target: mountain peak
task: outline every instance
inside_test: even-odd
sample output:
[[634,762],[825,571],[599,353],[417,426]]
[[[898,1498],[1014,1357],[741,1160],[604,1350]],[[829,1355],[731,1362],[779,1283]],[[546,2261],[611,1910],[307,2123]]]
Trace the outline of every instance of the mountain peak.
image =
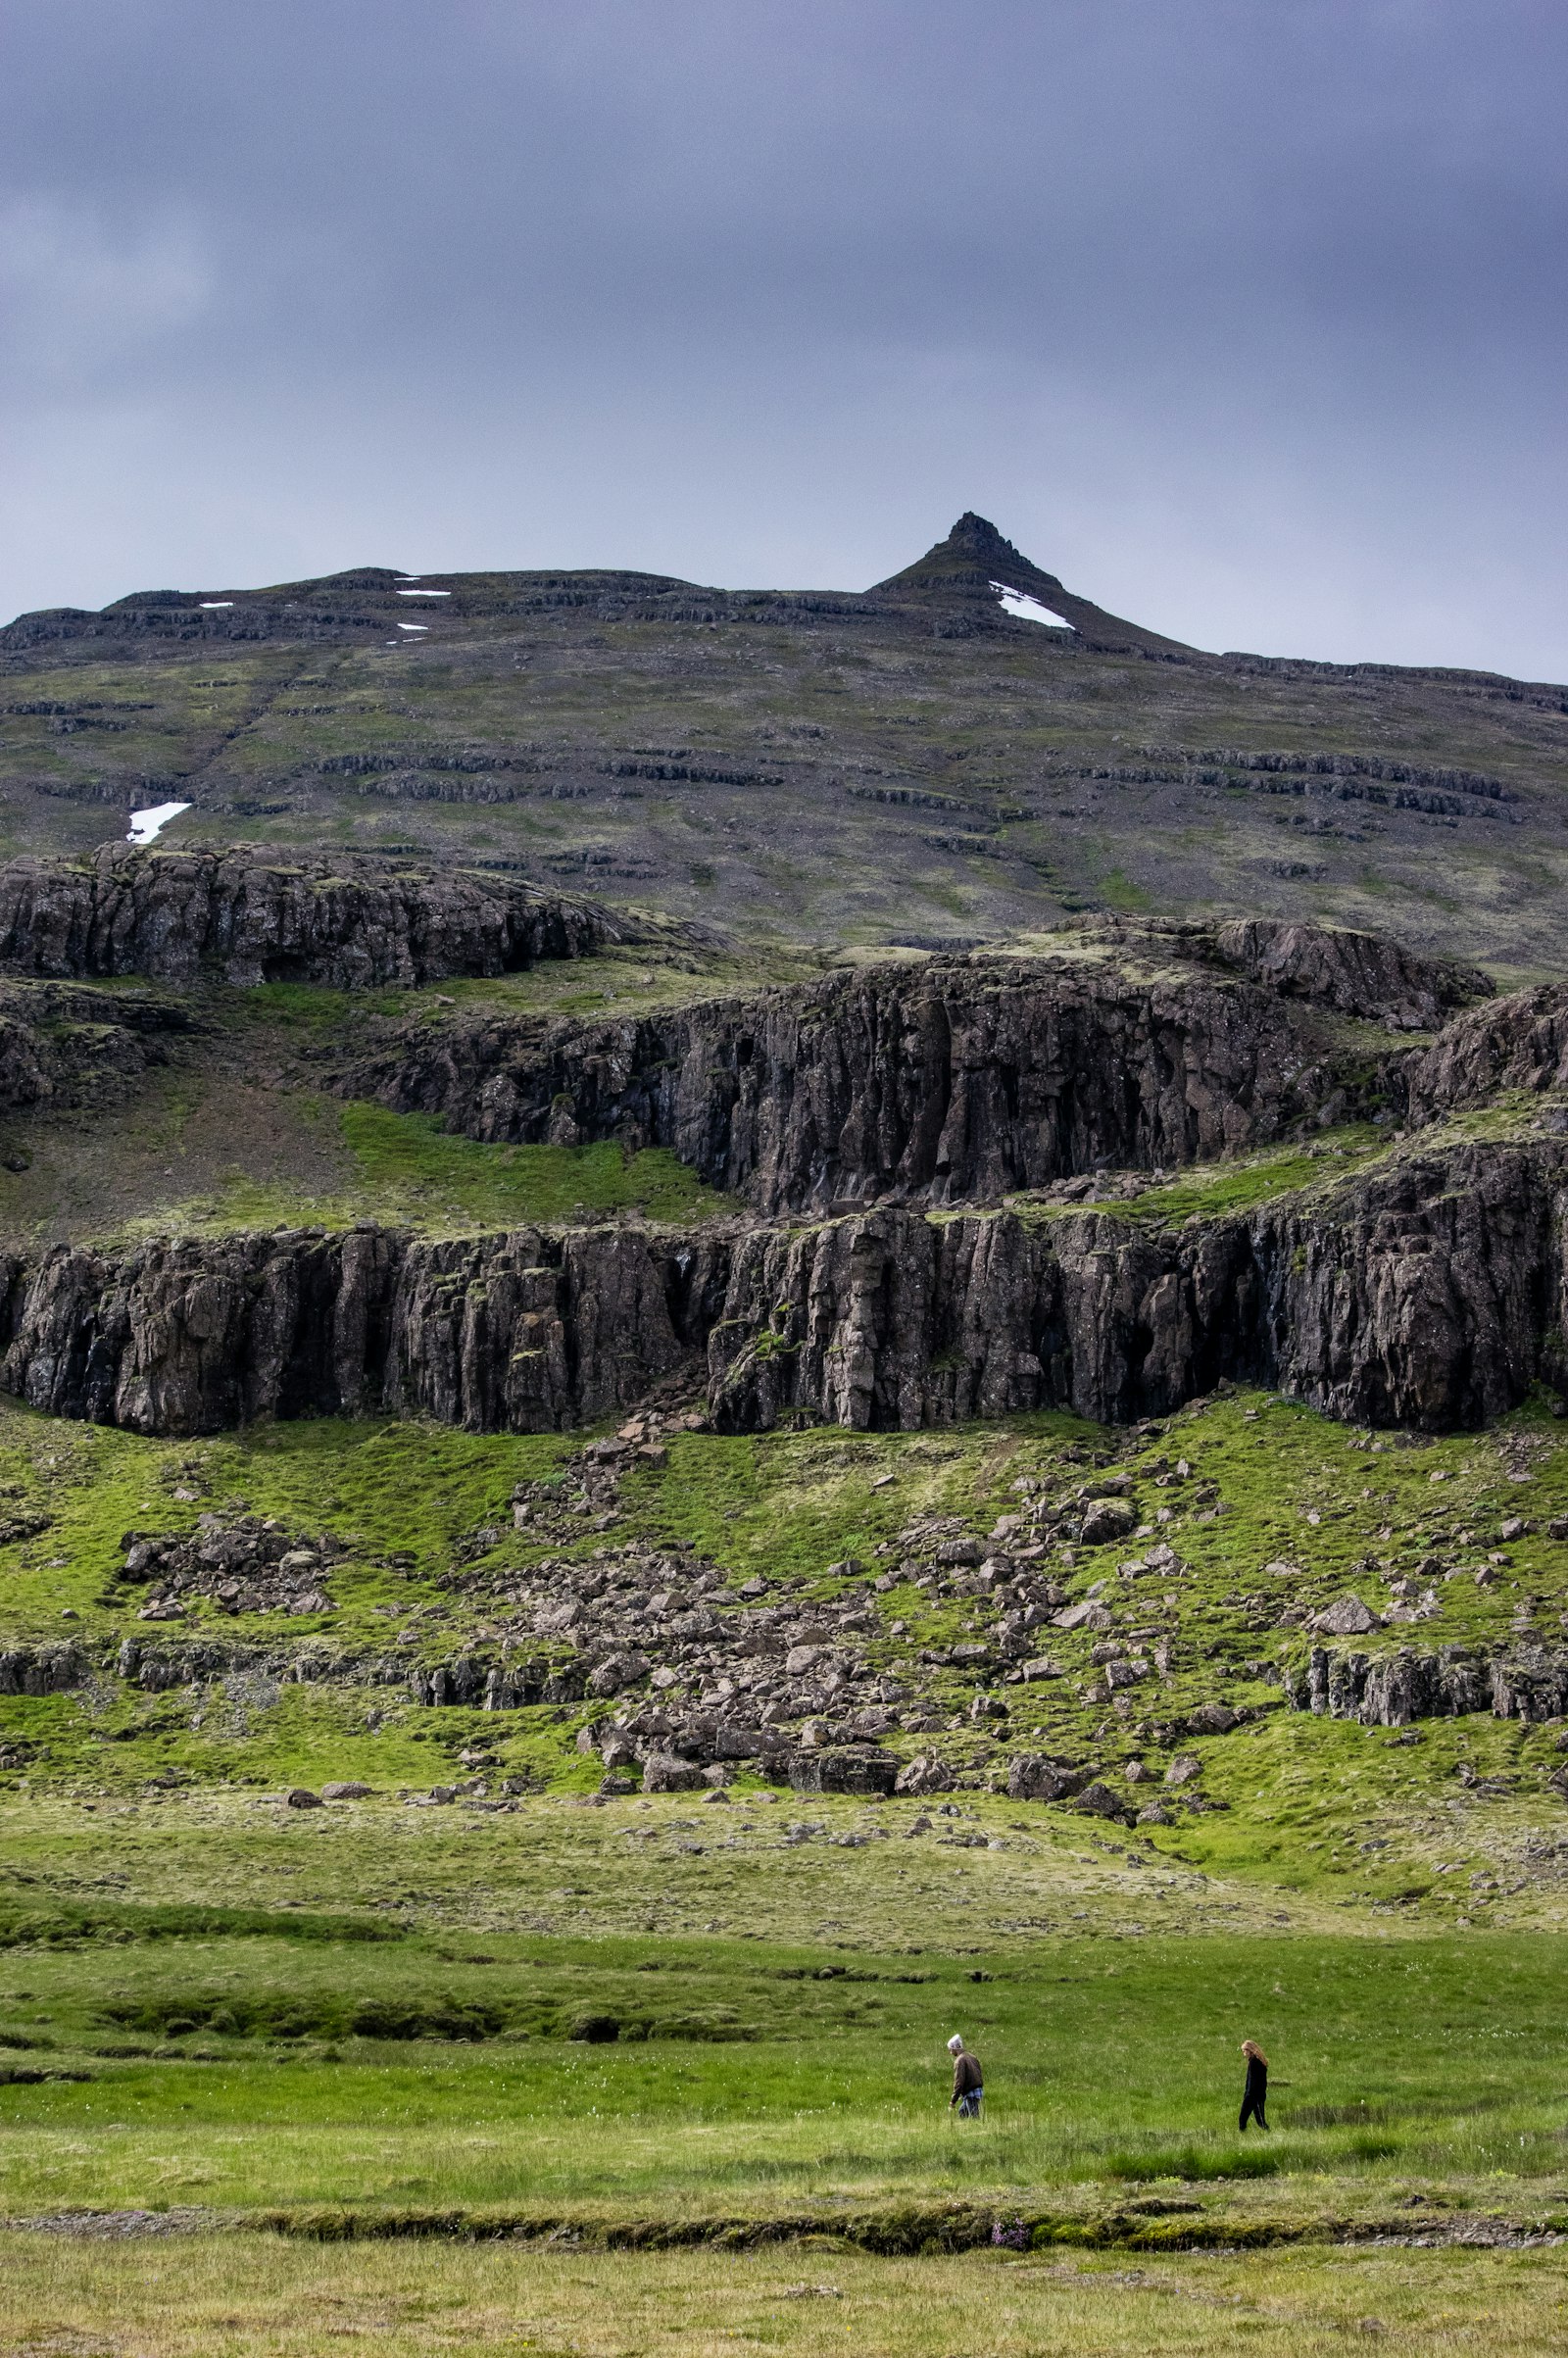
[[[1096,650],[1158,653],[1192,652],[1180,643],[1116,616],[1065,588],[1059,579],[1029,561],[988,518],[966,510],[946,537],[911,565],[875,585],[869,595],[891,604],[945,606],[954,623],[966,612],[968,628],[1004,625],[1009,617],[1032,623],[1052,620],[1072,631],[1080,644]],[[1030,604],[1047,610],[1029,614]]]

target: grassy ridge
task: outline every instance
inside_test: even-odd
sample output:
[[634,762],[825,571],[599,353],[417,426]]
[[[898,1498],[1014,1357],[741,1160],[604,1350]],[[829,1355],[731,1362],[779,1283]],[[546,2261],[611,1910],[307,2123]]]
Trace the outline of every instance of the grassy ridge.
[[[16,1536],[0,1545],[8,1641],[76,1643],[105,1660],[126,1636],[175,1648],[197,1637],[263,1651],[272,1679],[218,1676],[153,1695],[107,1679],[60,1695],[0,1697],[0,1790],[20,1777],[131,1794],[151,1776],[233,1785],[359,1776],[383,1788],[435,1782],[479,1738],[497,1768],[569,1791],[592,1772],[573,1742],[587,1710],[548,1705],[509,1714],[420,1709],[369,1666],[443,1661],[467,1648],[538,1647],[527,1627],[509,1637],[507,1588],[542,1562],[644,1539],[687,1542],[740,1584],[760,1571],[776,1596],[828,1603],[855,1583],[843,1564],[890,1565],[866,1654],[948,1716],[937,1748],[977,1779],[1012,1749],[1037,1746],[1091,1760],[1113,1776],[1140,1757],[1156,1781],[1168,1751],[1151,1728],[1216,1696],[1257,1715],[1234,1736],[1200,1741],[1209,1793],[1230,1804],[1183,1830],[1196,1854],[1261,1871],[1285,1893],[1397,1900],[1441,1919],[1551,1902],[1539,1866],[1512,1865],[1531,1809],[1548,1846],[1556,1842],[1560,1731],[1474,1718],[1424,1724],[1411,1742],[1286,1711],[1277,1679],[1308,1644],[1293,1615],[1353,1588],[1381,1606],[1401,1577],[1438,1599],[1432,1618],[1364,1641],[1376,1646],[1562,1643],[1568,1552],[1546,1527],[1568,1509],[1568,1456],[1559,1423],[1530,1407],[1492,1433],[1409,1446],[1348,1431],[1266,1396],[1235,1396],[1186,1411],[1157,1436],[1109,1436],[1067,1416],[1038,1416],[943,1435],[677,1435],[666,1466],[627,1477],[614,1528],[545,1543],[510,1527],[514,1485],[563,1475],[572,1442],[321,1419],[198,1442],[166,1443],[0,1408],[0,1508]],[[1169,1536],[1186,1569],[1122,1579],[1117,1549],[1086,1550],[1065,1581],[1074,1596],[1105,1583],[1122,1620],[1170,1637],[1169,1670],[1118,1713],[1094,1682],[1094,1632],[1048,1635],[1064,1676],[1002,1690],[1009,1717],[990,1728],[968,1718],[974,1675],[918,1658],[964,1641],[975,1618],[962,1597],[936,1599],[899,1573],[901,1530],[910,1513],[952,1513],[984,1532],[1023,1478],[1065,1489],[1096,1472],[1099,1459],[1128,1472],[1151,1530]],[[125,1530],[190,1531],[200,1513],[248,1510],[343,1542],[325,1613],[231,1617],[211,1604],[150,1639],[135,1617],[144,1592],[116,1578]],[[325,1684],[275,1675],[307,1644],[342,1666]],[[1494,1809],[1521,1821],[1504,1856],[1492,1855],[1478,1832]],[[1508,1517],[1525,1521],[1523,1537],[1497,1545]]]

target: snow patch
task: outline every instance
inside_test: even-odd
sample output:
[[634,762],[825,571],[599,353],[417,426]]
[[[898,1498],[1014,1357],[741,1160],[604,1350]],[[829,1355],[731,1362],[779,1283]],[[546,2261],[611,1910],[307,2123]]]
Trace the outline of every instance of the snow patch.
[[453,594],[445,590],[422,588],[400,588],[397,593],[401,596],[426,598],[446,598]]
[[232,609],[234,601],[206,601],[200,602],[197,611],[215,611]]
[[427,632],[428,626],[406,623],[397,625],[400,632],[415,634],[423,634]]
[[187,802],[171,802],[131,812],[129,830],[125,840],[135,845],[146,846],[154,841],[164,826],[192,806]]
[[1076,627],[1029,594],[1018,592],[1000,582],[993,581],[990,586],[998,593],[1004,612],[1013,617],[1060,629],[1071,630]]

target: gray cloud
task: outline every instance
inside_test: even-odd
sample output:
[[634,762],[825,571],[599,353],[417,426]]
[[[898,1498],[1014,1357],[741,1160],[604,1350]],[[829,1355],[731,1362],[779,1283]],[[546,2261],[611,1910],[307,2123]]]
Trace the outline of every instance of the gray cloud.
[[0,608],[101,601],[134,587],[250,582],[355,565],[633,564],[731,583],[863,584],[912,557],[970,505],[1090,596],[1200,643],[1565,674],[1568,649],[1560,537],[1568,151],[1560,136],[1568,18],[1532,0],[283,0],[228,12],[189,0],[4,0],[9,67],[0,100],[0,290],[5,302]]

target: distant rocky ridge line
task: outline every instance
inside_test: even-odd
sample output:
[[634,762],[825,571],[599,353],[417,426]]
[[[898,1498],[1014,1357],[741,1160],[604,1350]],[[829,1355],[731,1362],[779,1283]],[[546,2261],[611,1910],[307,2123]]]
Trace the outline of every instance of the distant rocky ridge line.
[[[69,607],[24,613],[0,628],[0,660],[55,649],[119,642],[136,648],[288,642],[360,646],[394,638],[418,609],[404,600],[411,588],[446,619],[479,624],[559,613],[587,613],[605,621],[650,621],[691,624],[894,620],[945,638],[1024,631],[1068,663],[1081,650],[1280,676],[1429,679],[1487,697],[1526,702],[1553,711],[1568,708],[1568,691],[1556,684],[1446,666],[1410,666],[1203,651],[1109,613],[1033,564],[988,520],[968,511],[920,560],[865,590],[727,590],[635,569],[552,569],[403,575],[387,567],[360,566],[333,575],[247,589],[141,591],[95,611]],[[998,585],[1036,599],[1069,626],[1054,635],[1005,613]]]
[[636,920],[598,906],[542,893],[517,879],[456,868],[409,869],[360,855],[306,852],[294,858],[244,848],[175,853],[113,845],[89,860],[14,860],[0,866],[0,962],[23,974],[79,979],[139,975],[186,986],[207,978],[244,987],[283,979],[344,988],[417,984],[466,975],[499,975],[547,959],[582,958],[608,944],[643,938]]

